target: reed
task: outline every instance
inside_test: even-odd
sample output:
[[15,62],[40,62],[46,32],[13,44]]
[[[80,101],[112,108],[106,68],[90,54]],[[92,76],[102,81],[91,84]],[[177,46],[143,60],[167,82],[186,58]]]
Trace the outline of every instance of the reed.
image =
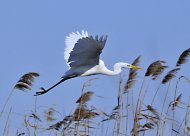
[[[141,71],[130,69],[126,80],[122,75],[120,75],[117,93],[113,101],[113,107],[111,111],[106,111],[101,107],[104,104],[97,106],[90,100],[97,96],[94,91],[89,91],[88,87],[91,86],[93,79],[86,81],[83,85],[80,96],[70,105],[75,105],[74,110],[65,116],[54,107],[44,106],[39,105],[39,97],[34,97],[35,102],[32,110],[25,114],[23,113],[19,116],[23,116],[23,126],[14,133],[18,136],[29,135],[39,136],[37,135],[76,136],[89,136],[93,135],[97,136],[101,135],[110,136],[127,136],[131,135],[135,136],[142,135],[144,136],[149,135],[158,135],[162,136],[167,135],[190,135],[190,127],[189,125],[190,121],[189,117],[190,111],[190,100],[186,95],[190,92],[184,90],[183,86],[186,85],[188,86],[190,82],[189,78],[187,74],[184,76],[179,74],[184,73],[182,66],[187,62],[190,55],[190,49],[183,51],[177,60],[174,68],[167,71],[165,75],[164,74],[168,67],[165,60],[157,60],[148,65],[146,70],[143,74],[143,77],[139,77]],[[35,72],[30,72],[25,74],[18,80],[12,90],[21,90],[21,92],[27,92],[31,90],[36,77],[41,76]],[[4,129],[2,135],[8,135],[11,131],[11,118],[15,114],[12,110],[7,113],[7,121],[4,125]],[[4,110],[13,92],[11,91],[1,111],[0,118],[5,110]],[[141,61],[141,57],[139,56],[131,63],[138,66]],[[157,87],[153,88],[149,88],[156,82],[159,83]],[[138,93],[138,97],[136,99],[133,95]],[[39,107],[43,107],[46,110],[41,111]],[[150,89],[154,93],[150,96]],[[159,97],[160,95],[160,103],[157,101]],[[137,80],[142,82],[138,84]],[[104,96],[100,98],[104,100]],[[182,118],[177,118],[179,116]]]

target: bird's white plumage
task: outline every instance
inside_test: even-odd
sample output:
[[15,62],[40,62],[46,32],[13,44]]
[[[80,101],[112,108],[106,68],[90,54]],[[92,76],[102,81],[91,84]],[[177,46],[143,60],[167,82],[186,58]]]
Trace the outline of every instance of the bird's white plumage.
[[68,61],[70,54],[70,53],[73,49],[78,40],[84,38],[88,37],[88,35],[87,31],[82,30],[82,31],[80,34],[77,30],[77,32],[73,32],[69,34],[70,35],[66,37],[65,42],[65,47],[66,45],[64,52],[64,59],[65,59],[68,66],[70,67]]
[[117,63],[114,65],[114,69],[113,71],[106,68],[106,67],[103,61],[99,59],[101,53],[105,45],[107,38],[107,36],[102,36],[100,37],[96,36],[93,38],[92,36],[88,36],[88,35],[87,31],[82,31],[82,33],[77,32],[73,32],[68,35],[65,40],[66,47],[64,53],[64,58],[66,62],[69,67],[69,69],[62,78],[61,80],[48,89],[40,88],[44,91],[38,92],[36,92],[36,96],[39,95],[46,93],[61,83],[69,79],[80,76],[86,76],[98,74],[110,75],[111,76],[119,74],[121,72],[121,68],[127,68],[125,67],[132,68],[137,68],[139,69],[141,67],[131,65],[131,64],[121,62]]

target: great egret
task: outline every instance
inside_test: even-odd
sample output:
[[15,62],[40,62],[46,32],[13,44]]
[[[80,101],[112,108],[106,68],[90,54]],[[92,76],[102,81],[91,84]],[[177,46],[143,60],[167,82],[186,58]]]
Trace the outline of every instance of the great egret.
[[69,34],[70,35],[66,37],[65,42],[66,46],[64,54],[64,58],[66,62],[69,67],[69,69],[64,75],[60,81],[48,89],[40,88],[44,91],[38,92],[36,92],[36,95],[41,95],[48,92],[49,91],[58,85],[66,80],[76,77],[82,76],[86,76],[98,74],[109,75],[111,76],[119,74],[121,72],[121,68],[129,68],[140,69],[140,67],[138,66],[134,66],[128,63],[120,62],[116,63],[113,68],[115,69],[112,71],[106,68],[106,67],[103,61],[99,59],[99,57],[105,45],[107,38],[107,36],[103,36],[99,37],[97,36],[93,37],[88,35],[87,31],[82,31],[82,33],[77,32],[75,33],[73,32]]

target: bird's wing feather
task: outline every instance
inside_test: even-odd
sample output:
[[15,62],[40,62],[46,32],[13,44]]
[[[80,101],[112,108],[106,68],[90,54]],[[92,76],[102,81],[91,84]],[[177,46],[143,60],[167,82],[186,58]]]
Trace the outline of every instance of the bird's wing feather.
[[81,35],[79,32],[75,33],[71,33],[66,39],[65,59],[67,63],[70,67],[87,66],[91,66],[99,64],[99,57],[103,48],[104,48],[107,38],[107,36],[103,37],[103,36],[100,37],[96,36],[93,38],[92,36],[88,36],[88,33],[83,31],[82,31]]
[[103,37],[102,35],[99,39],[97,35],[94,39],[91,35],[90,37],[86,37],[78,40],[73,49],[70,53],[69,60],[68,58],[68,62],[70,66],[71,67],[88,66],[94,66],[99,64],[99,57],[101,53],[103,48],[104,48],[107,38],[107,36]]
[[70,58],[70,53],[73,49],[78,40],[83,38],[88,37],[88,35],[87,31],[85,32],[86,31],[82,31],[81,35],[79,32],[73,33],[75,32],[70,33],[69,36],[66,37],[65,42],[66,47],[65,48],[64,55],[64,59],[65,59],[68,66],[69,66],[68,62],[69,56]]

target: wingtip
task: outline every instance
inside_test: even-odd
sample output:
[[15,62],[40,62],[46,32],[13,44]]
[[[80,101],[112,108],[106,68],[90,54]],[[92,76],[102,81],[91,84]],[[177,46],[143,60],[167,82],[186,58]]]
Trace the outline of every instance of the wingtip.
[[88,32],[83,29],[81,33],[83,35],[81,36],[88,37]]
[[109,35],[105,35],[103,41],[104,45],[106,43],[108,36]]

